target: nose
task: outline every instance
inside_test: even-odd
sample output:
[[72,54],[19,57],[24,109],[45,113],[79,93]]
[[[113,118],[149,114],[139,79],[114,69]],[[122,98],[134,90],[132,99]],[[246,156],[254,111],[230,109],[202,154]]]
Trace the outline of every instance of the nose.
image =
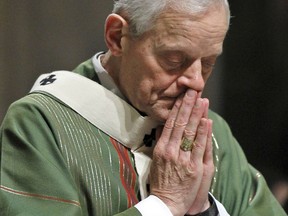
[[177,81],[179,86],[184,86],[188,88],[190,88],[199,92],[204,90],[205,82],[202,75],[202,66],[201,59],[196,59],[198,60],[193,61],[193,63],[187,67],[179,77]]

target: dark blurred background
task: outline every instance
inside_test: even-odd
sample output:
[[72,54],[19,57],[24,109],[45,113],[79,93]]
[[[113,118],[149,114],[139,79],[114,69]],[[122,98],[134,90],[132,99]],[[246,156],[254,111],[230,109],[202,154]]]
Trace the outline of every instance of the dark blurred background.
[[[275,179],[285,178],[288,173],[288,161],[287,157],[288,149],[288,45],[288,0],[230,0],[232,16],[230,29],[224,47],[224,53],[219,60],[214,73],[208,83],[206,94],[210,99],[212,108],[224,117],[230,125],[235,136],[240,143],[247,155],[248,159],[254,166],[265,174],[269,183],[273,183]],[[71,70],[79,63],[91,57],[95,52],[106,49],[103,38],[103,26],[106,16],[112,9],[112,0],[52,0],[48,1],[40,0],[1,0],[0,5],[0,121],[2,121],[9,104],[26,94],[39,74],[62,69]]]

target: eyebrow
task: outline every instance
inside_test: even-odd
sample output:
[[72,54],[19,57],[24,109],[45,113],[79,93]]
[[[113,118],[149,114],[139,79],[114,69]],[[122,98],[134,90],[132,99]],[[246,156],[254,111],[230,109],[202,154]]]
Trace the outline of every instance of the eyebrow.
[[[189,48],[188,47],[183,45],[179,43],[174,43],[176,44],[162,44],[158,46],[156,44],[156,48],[160,50],[160,52],[163,51],[178,52],[185,53],[185,54],[193,57],[195,54],[195,52],[193,52],[193,49]],[[201,58],[216,57],[216,58],[223,54],[223,46],[221,46],[221,47],[214,50],[216,51],[206,56],[204,56]]]

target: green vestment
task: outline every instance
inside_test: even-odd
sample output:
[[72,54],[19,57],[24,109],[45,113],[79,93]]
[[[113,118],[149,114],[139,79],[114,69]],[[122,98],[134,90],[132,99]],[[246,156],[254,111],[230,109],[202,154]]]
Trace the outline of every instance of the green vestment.
[[[22,215],[53,216],[59,215],[64,216],[96,215],[100,216],[113,215],[141,215],[134,206],[139,200],[138,176],[135,170],[133,154],[128,149],[83,118],[68,106],[50,95],[43,93],[31,93],[11,105],[1,126],[0,137],[1,154],[0,197],[0,216]],[[253,215],[269,216],[273,215],[278,216],[286,215],[267,187],[264,179],[259,172],[249,165],[241,148],[233,136],[226,122],[211,110],[209,116],[213,121],[215,174],[211,187],[211,193],[223,204],[230,215],[255,216]],[[98,82],[93,66],[90,60],[76,68],[75,72]]]

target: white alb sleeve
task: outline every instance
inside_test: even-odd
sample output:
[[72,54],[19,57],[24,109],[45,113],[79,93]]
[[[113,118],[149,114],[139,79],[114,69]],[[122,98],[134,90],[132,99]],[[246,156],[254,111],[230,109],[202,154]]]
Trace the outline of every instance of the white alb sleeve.
[[135,205],[135,206],[143,216],[173,216],[171,212],[164,202],[157,197],[153,195],[149,195],[149,196]]
[[210,193],[209,194],[213,199],[216,204],[219,214],[219,216],[230,216],[223,205]]
[[[157,197],[153,195],[151,195],[146,198],[135,205],[135,206],[142,215],[143,216],[168,216],[173,216],[171,212],[164,202],[162,201]],[[209,192],[210,195],[213,199],[216,204],[219,214],[219,216],[230,216],[223,205],[210,193]]]

